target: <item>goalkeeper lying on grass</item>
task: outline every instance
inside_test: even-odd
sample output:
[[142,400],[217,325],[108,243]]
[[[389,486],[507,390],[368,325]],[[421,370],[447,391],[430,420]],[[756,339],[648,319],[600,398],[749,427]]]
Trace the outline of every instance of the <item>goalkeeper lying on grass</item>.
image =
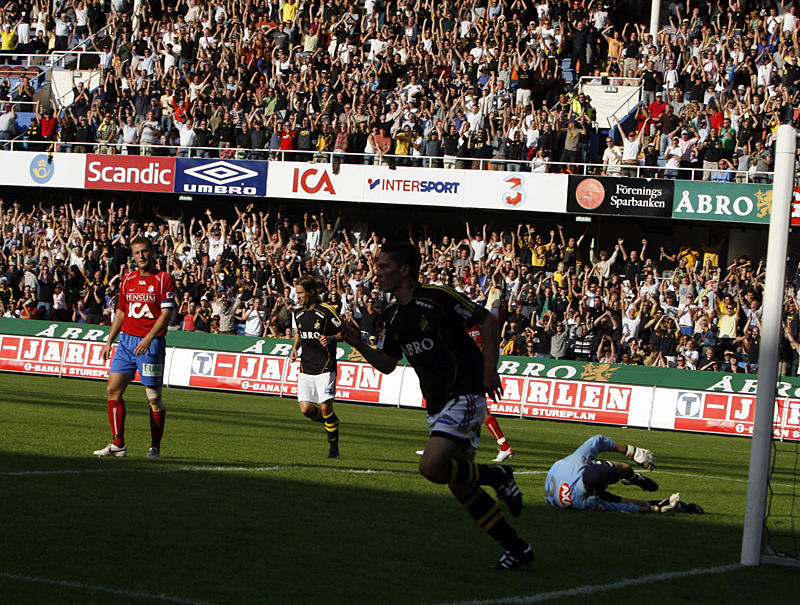
[[604,452],[619,452],[650,471],[656,467],[656,458],[650,450],[629,445],[619,444],[601,435],[594,435],[569,456],[558,461],[551,467],[546,480],[546,501],[554,507],[601,511],[614,510],[622,512],[668,514],[678,512],[703,514],[702,506],[681,501],[679,492],[663,500],[644,500],[621,497],[608,492],[607,487],[621,480],[623,485],[635,485],[648,492],[655,492],[658,488],[657,483],[648,477],[634,471],[633,467],[626,462],[599,460],[595,457]]

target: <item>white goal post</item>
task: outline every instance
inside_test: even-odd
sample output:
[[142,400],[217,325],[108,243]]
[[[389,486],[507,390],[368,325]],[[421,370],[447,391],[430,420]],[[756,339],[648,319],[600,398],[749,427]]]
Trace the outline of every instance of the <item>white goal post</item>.
[[773,432],[773,418],[775,402],[784,290],[785,271],[787,260],[787,249],[795,174],[795,164],[797,144],[797,134],[794,128],[788,125],[781,125],[778,129],[775,158],[773,190],[768,238],[761,338],[756,404],[749,470],[748,486],[741,555],[741,564],[751,566],[758,565],[763,562],[774,562],[772,557],[762,557],[768,480]]

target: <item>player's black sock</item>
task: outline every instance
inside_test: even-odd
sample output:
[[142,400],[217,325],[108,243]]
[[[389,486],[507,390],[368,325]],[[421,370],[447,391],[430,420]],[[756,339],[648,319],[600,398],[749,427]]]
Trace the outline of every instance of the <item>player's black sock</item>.
[[339,420],[334,411],[330,415],[323,416],[328,442],[332,445],[338,445],[338,437],[339,433],[338,429],[339,425]]
[[500,486],[505,478],[505,475],[500,467],[479,464],[471,460],[460,458],[454,458],[450,460],[451,468],[450,475],[448,483],[455,485],[488,485],[496,488]]
[[317,422],[323,422],[323,418],[321,410],[318,406],[314,406],[313,408],[303,414],[312,421]]
[[492,538],[501,543],[506,550],[523,550],[528,545],[519,538],[516,532],[507,521],[497,502],[480,487],[475,486],[464,498],[460,499],[461,504],[481,528],[489,534]]
[[658,490],[658,483],[654,481],[654,480],[639,473],[632,472],[632,477],[622,479],[622,483],[626,485],[634,485],[645,491],[654,492]]

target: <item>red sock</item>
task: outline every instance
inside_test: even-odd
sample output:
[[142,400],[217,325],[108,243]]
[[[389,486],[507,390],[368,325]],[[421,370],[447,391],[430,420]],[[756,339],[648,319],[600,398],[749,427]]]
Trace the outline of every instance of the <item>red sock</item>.
[[166,410],[164,409],[158,411],[154,411],[150,407],[150,417],[151,439],[151,447],[155,447],[160,448],[160,445],[164,430],[164,427]]
[[108,417],[112,434],[113,444],[119,447],[124,446],[124,427],[126,412],[124,400],[108,400]]
[[500,449],[504,451],[510,448],[496,419],[494,416],[487,416],[484,423],[500,447]]

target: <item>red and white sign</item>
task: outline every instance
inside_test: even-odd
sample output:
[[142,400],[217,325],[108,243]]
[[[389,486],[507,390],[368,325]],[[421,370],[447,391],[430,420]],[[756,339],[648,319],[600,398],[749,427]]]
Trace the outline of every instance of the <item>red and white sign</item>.
[[512,210],[559,213],[566,213],[568,179],[567,175],[521,172],[487,171],[465,170],[463,179],[464,186],[464,207],[485,208],[497,210]]
[[93,342],[20,336],[1,336],[0,341],[0,370],[37,374],[85,378],[107,379],[109,363],[102,356],[103,342]]
[[625,425],[629,424],[629,415],[634,387],[623,385],[523,377],[502,375],[503,395],[499,402],[487,401],[489,410],[494,414],[511,415],[532,418],[541,418]]
[[330,170],[323,167],[319,168],[316,167],[306,168],[295,167],[293,171],[293,178],[292,193],[304,193],[314,195],[321,191],[326,194],[336,195],[336,191],[331,178],[331,174]]
[[281,385],[288,359],[281,357],[205,351],[193,351],[188,386],[229,390],[281,394]]
[[344,400],[373,403],[378,403],[381,399],[381,388],[384,382],[384,375],[373,367],[365,363],[344,363],[340,361],[337,365],[337,398]]
[[[673,429],[740,435],[752,435],[754,423],[756,397],[732,393],[679,392],[676,400]],[[800,400],[779,398],[776,402],[773,421],[774,437],[795,440],[800,439]]]
[[800,225],[800,187],[793,187],[792,206],[790,222],[791,226],[796,226]]
[[267,195],[271,197],[322,200],[363,201],[363,189],[361,183],[365,169],[364,165],[342,164],[335,175],[332,165],[328,163],[287,162],[271,162],[267,176]]
[[[296,396],[300,365],[297,361],[290,363],[286,357],[266,355],[215,352],[211,351],[192,351],[188,386],[194,387],[253,392],[278,395]],[[341,400],[374,403],[381,403],[381,387],[385,381],[383,374],[366,364],[339,361],[338,365],[336,398]]]
[[[384,382],[384,375],[368,364],[337,361],[336,398],[345,401],[351,401],[371,403],[381,403],[381,387]],[[297,385],[299,373],[299,362],[291,364],[287,373],[284,384],[284,394],[291,396],[297,396]]]
[[103,155],[89,154],[86,160],[85,187],[91,189],[157,192],[173,192],[175,180],[175,159],[170,157],[140,156],[112,155]]
[[[493,414],[529,418],[538,418],[747,436],[753,433],[755,397],[752,392],[704,392],[530,375],[501,374],[503,394],[499,402],[488,400],[488,408]],[[289,344],[277,344],[268,355],[258,353],[255,346],[244,353],[168,348],[165,371],[165,383],[171,385],[279,395],[296,396],[299,364],[275,352]],[[58,338],[39,336],[0,335],[0,371],[107,380],[109,364],[102,357],[102,330],[90,330],[82,337],[76,328],[74,336]],[[404,366],[387,376],[357,359],[339,359],[336,396],[337,400],[423,408],[423,400],[413,368]],[[800,399],[794,390],[775,400],[774,436],[782,440],[800,441]]]

